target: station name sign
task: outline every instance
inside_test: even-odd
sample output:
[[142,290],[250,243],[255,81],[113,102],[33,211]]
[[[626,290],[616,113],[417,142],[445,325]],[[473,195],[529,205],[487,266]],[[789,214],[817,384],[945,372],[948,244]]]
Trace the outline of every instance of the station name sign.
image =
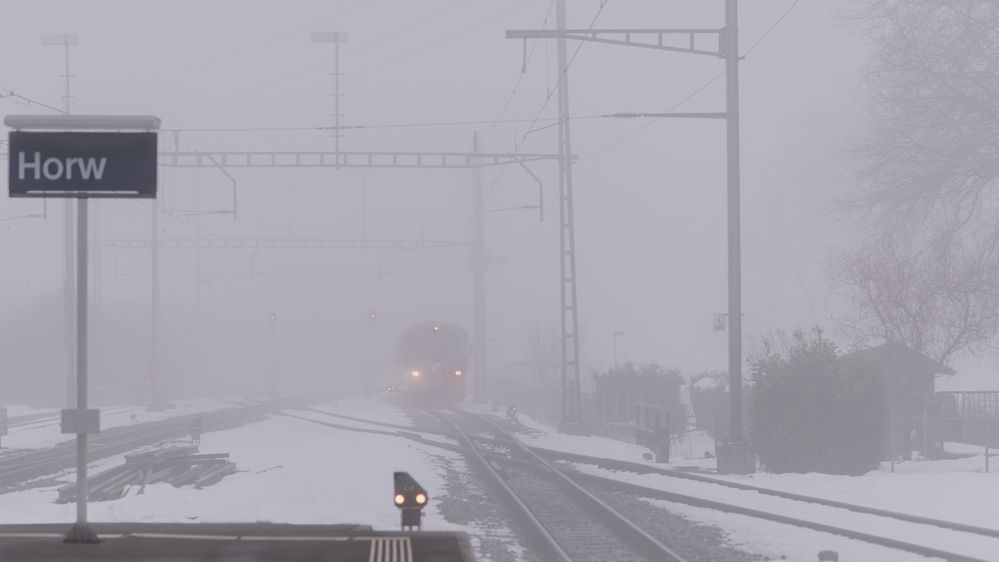
[[157,186],[157,134],[153,132],[119,132],[13,131],[9,134],[9,192],[11,197],[155,197]]

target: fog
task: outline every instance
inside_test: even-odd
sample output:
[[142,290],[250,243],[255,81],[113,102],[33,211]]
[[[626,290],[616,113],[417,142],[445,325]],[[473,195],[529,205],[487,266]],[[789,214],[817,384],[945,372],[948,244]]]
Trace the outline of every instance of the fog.
[[[0,0],[0,158],[6,164],[0,209],[0,559],[158,559],[160,551],[269,559],[368,552],[368,561],[435,551],[490,560],[819,560],[991,559],[998,550],[997,506],[987,501],[999,420],[999,236],[998,6],[990,0],[672,0],[252,0]],[[60,196],[98,184],[104,190],[79,207]],[[77,279],[74,218],[88,221]],[[107,550],[59,550],[104,540]],[[156,197],[141,178],[156,169]],[[75,502],[76,525],[63,530]]]
[[[230,150],[330,150],[331,109],[331,45],[310,44],[310,31],[344,30],[342,125],[367,127],[343,130],[343,150],[469,152],[474,131],[480,131],[484,151],[555,152],[555,100],[545,101],[557,80],[554,44],[530,42],[527,69],[522,41],[504,39],[505,29],[534,27],[546,20],[547,2],[297,2],[293,7],[275,2],[46,2],[4,2],[0,21],[3,50],[0,87],[61,108],[63,49],[39,44],[42,34],[74,33],[80,40],[71,50],[73,113],[150,113],[162,118],[161,150]],[[690,372],[725,369],[725,334],[711,331],[712,314],[725,312],[724,127],[707,120],[639,120],[588,118],[614,112],[664,112],[723,69],[718,59],[585,43],[570,68],[575,168],[578,280],[584,373],[609,367],[616,330],[622,360],[659,362]],[[267,313],[278,313],[277,362],[289,387],[331,379],[357,385],[369,307],[378,314],[373,357],[387,357],[400,328],[429,318],[470,324],[471,288],[467,247],[427,250],[199,250],[164,247],[161,253],[163,385],[175,397],[226,391],[253,394],[266,375]],[[777,330],[826,323],[835,300],[824,284],[826,260],[839,235],[829,209],[841,187],[841,155],[864,129],[857,82],[866,48],[839,20],[842,5],[805,3],[745,58],[742,83],[745,342]],[[469,240],[471,174],[462,170],[313,169],[234,169],[239,215],[220,214],[233,208],[231,183],[219,170],[160,168],[161,238],[300,238]],[[525,332],[558,330],[558,219],[556,165],[542,161],[529,166],[544,183],[544,221],[536,209],[499,210],[539,204],[535,181],[516,166],[486,168],[487,248],[494,261],[487,274],[489,369],[498,372],[523,359]],[[150,261],[148,250],[101,247],[94,240],[149,239],[151,210],[149,201],[103,201],[94,213],[92,279],[94,377],[141,381],[149,353]],[[14,217],[42,212],[42,201],[2,199],[0,241],[6,262],[0,286],[5,333],[21,332],[23,313],[51,337],[18,345],[19,369],[56,352],[62,329],[59,314],[37,315],[35,303],[59,298],[62,285],[61,202],[47,203],[48,219]],[[638,20],[666,27],[710,27],[722,20],[721,3],[626,2],[605,5],[599,27],[631,27]],[[742,11],[741,40],[747,48],[761,39],[786,6],[765,1]],[[681,110],[717,111],[725,106],[721,79],[693,96]],[[568,27],[588,27],[600,3],[572,2]],[[5,97],[5,113],[47,112],[16,97]],[[58,360],[37,375],[56,381]],[[537,114],[536,132],[524,135]]]

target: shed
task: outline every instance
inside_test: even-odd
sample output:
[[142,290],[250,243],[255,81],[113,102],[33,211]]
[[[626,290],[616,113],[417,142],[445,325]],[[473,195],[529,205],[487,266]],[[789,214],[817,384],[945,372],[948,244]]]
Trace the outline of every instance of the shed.
[[908,415],[921,414],[926,405],[926,397],[934,397],[936,377],[940,375],[954,375],[956,371],[911,348],[900,342],[890,341],[878,346],[853,352],[848,356],[868,361],[881,376],[891,411],[899,415]]

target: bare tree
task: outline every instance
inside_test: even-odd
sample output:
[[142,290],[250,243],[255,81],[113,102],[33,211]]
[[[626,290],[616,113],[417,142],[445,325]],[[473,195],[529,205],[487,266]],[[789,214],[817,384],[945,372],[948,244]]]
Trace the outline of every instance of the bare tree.
[[552,329],[542,328],[540,324],[534,323],[525,333],[525,338],[521,345],[523,361],[531,367],[534,384],[546,387],[555,387],[559,385],[560,347],[558,332]]
[[875,47],[865,82],[872,119],[870,136],[862,148],[859,175],[864,188],[858,209],[875,220],[875,235],[866,243],[842,256],[835,269],[839,280],[850,289],[857,317],[848,323],[860,340],[899,341],[944,363],[962,350],[976,351],[999,333],[999,230],[994,225],[999,212],[999,128],[999,3],[994,0],[863,0],[860,20],[865,36]]
[[847,323],[861,342],[897,341],[944,364],[956,354],[965,350],[975,351],[992,339],[999,330],[999,251],[996,243],[999,230],[993,229],[993,236],[977,244],[962,244],[947,235],[917,250],[911,241],[898,233],[884,233],[877,239],[844,256],[838,267],[839,280],[849,288],[856,311],[856,317]]
[[873,121],[872,135],[862,151],[865,164],[861,171],[868,187],[863,196],[866,209],[881,211],[890,218],[924,221],[932,217],[938,226],[954,231],[966,227],[976,216],[991,223],[997,210],[999,178],[999,2],[992,0],[865,0],[862,18],[866,37],[876,45],[866,82]]

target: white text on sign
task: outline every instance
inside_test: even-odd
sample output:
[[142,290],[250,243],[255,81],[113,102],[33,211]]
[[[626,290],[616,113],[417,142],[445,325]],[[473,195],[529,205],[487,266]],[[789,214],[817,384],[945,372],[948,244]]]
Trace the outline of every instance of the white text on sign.
[[[43,177],[50,181],[79,179],[84,180],[102,180],[107,161],[105,157],[98,158],[92,157],[84,158],[74,157],[63,159],[51,157],[43,159],[41,153],[36,151],[33,155],[33,159],[28,160],[24,152],[18,152],[18,180],[26,180],[28,172],[33,172],[33,180],[39,180]],[[74,166],[78,174],[74,179]]]

